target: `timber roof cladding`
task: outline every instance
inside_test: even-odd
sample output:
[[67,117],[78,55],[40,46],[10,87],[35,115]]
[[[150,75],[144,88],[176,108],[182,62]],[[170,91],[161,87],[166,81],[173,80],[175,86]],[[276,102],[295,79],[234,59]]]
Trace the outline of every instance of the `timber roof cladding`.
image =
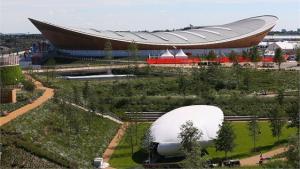
[[255,35],[265,31],[274,27],[278,19],[277,17],[269,15],[264,15],[245,19],[234,22],[228,24],[211,26],[205,26],[194,28],[182,30],[169,31],[147,32],[141,32],[119,31],[103,31],[95,29],[89,29],[75,28],[55,25],[46,22],[42,22],[47,24],[64,29],[92,36],[108,39],[119,41],[128,42],[134,42],[138,44],[161,45],[168,45],[173,46],[183,45],[181,46],[190,45],[202,45],[209,44],[226,42],[235,40]]

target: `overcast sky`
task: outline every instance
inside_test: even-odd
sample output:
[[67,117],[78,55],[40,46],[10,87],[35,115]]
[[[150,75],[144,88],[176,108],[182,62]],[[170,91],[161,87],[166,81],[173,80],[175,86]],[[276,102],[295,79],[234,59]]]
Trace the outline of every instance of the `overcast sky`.
[[245,18],[261,15],[274,15],[280,18],[274,30],[280,30],[284,28],[288,30],[295,30],[300,27],[300,0],[0,0],[0,33],[39,33],[39,31],[31,24],[27,18],[33,18],[61,25],[86,28],[93,28],[101,30],[145,30],[168,29],[187,27],[190,24],[197,26],[213,25],[226,23]]

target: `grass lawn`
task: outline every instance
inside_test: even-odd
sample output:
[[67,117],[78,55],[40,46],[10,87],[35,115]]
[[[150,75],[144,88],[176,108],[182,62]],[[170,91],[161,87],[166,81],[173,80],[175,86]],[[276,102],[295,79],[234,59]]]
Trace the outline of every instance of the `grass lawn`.
[[[143,153],[140,148],[141,142],[145,132],[147,131],[151,124],[149,123],[139,123],[138,126],[138,132],[137,136],[138,144],[137,143],[134,147],[134,152],[133,157],[131,153],[131,148],[127,141],[126,137],[129,138],[128,134],[126,133],[125,135],[118,146],[109,162],[112,167],[117,168],[131,168],[140,165],[146,158],[147,160],[147,154]],[[127,131],[129,130],[128,128]]]
[[[151,123],[140,123],[138,129],[138,144],[134,148],[134,156],[131,155],[131,149],[129,145],[126,141],[127,134],[123,138],[117,148],[109,162],[112,167],[119,168],[131,168],[140,165],[143,161],[147,159],[147,154],[143,153],[140,148],[140,142],[146,130],[150,127]],[[247,127],[247,123],[243,122],[232,122],[236,134],[236,138],[235,142],[237,146],[235,148],[233,152],[228,153],[229,158],[238,158],[252,155],[255,154],[251,152],[253,145],[252,140],[248,133],[249,133]],[[259,122],[260,128],[262,133],[257,142],[257,146],[259,147],[262,152],[270,150],[276,146],[277,139],[272,137],[268,122]],[[284,142],[288,137],[297,131],[294,129],[284,127],[282,136],[280,138],[280,142]],[[211,158],[224,157],[224,152],[216,152],[214,147],[212,146],[207,149],[209,153]]]
[[[91,168],[93,158],[97,156],[101,156],[104,151],[117,130],[119,125],[109,120],[100,117],[93,114],[89,114],[79,109],[66,105],[59,106],[51,100],[44,105],[24,115],[9,123],[1,128],[2,132],[1,142],[5,144],[13,144],[18,141],[18,145],[33,153],[55,162],[60,163],[57,159],[61,159],[81,168]],[[9,140],[15,139],[13,143]]]
[[[253,147],[253,144],[252,137],[249,136],[249,133],[247,123],[243,122],[233,122],[232,124],[236,135],[236,139],[235,142],[236,146],[233,152],[229,152],[228,155],[232,158],[237,157],[237,158],[245,156],[248,156],[250,152]],[[257,140],[256,146],[258,147],[260,151],[264,152],[269,150],[276,146],[277,138],[273,137],[269,126],[269,122],[259,122],[260,127],[261,131],[261,134]],[[296,130],[293,128],[288,128],[284,127],[282,133],[282,135],[279,142],[283,142],[290,136],[296,133]],[[223,152],[216,152],[214,147],[210,147],[207,149],[211,157],[224,157],[225,153]]]

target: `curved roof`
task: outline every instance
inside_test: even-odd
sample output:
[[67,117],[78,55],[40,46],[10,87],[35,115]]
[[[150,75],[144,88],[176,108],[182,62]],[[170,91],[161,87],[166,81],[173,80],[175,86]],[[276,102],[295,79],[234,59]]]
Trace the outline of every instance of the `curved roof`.
[[[67,39],[73,40],[79,37],[75,37],[67,36],[66,33],[70,34],[70,32],[77,33],[78,35],[89,36],[81,39],[86,40],[92,37],[101,39],[105,39],[122,43],[129,43],[134,42],[139,45],[145,45],[162,46],[166,46],[187,47],[185,46],[196,47],[215,44],[220,44],[250,37],[257,37],[256,41],[252,39],[253,43],[247,42],[243,42],[246,44],[239,44],[236,46],[244,46],[258,44],[263,37],[257,35],[265,35],[267,31],[268,31],[274,27],[278,19],[276,16],[264,15],[245,19],[223,25],[205,26],[190,29],[169,31],[145,32],[117,31],[90,29],[77,28],[61,26],[45,22],[38,21],[33,19],[29,20],[51,41],[57,41],[58,46],[66,47],[65,43],[76,43],[74,42],[66,42]],[[54,33],[59,30],[62,33]],[[63,41],[61,36],[65,36]],[[71,48],[72,44],[67,47]],[[95,46],[97,44],[91,44]],[[233,44],[228,46],[234,46]]]
[[187,106],[175,109],[165,114],[156,120],[152,125],[150,129],[151,134],[153,138],[153,142],[162,143],[162,144],[167,143],[171,144],[172,143],[179,143],[182,141],[178,137],[180,130],[181,126],[186,123],[186,121],[190,120],[193,122],[194,126],[198,128],[203,134],[199,141],[206,142],[210,141],[216,138],[217,132],[219,129],[219,125],[222,124],[224,117],[222,110],[218,107],[206,105],[194,105],[192,106]]

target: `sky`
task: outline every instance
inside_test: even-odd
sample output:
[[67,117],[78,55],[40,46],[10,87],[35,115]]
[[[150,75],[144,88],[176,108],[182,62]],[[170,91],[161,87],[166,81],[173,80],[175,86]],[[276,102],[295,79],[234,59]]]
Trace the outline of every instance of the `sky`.
[[279,21],[273,30],[279,30],[284,29],[291,30],[295,30],[300,27],[300,0],[0,0],[0,33],[40,33],[30,22],[27,18],[32,18],[60,25],[84,28],[94,28],[100,30],[120,30],[124,31],[129,30],[133,31],[144,30],[150,31],[155,30],[184,28],[190,24],[197,26],[202,26],[223,24],[250,17],[262,15],[274,15],[279,17]]

